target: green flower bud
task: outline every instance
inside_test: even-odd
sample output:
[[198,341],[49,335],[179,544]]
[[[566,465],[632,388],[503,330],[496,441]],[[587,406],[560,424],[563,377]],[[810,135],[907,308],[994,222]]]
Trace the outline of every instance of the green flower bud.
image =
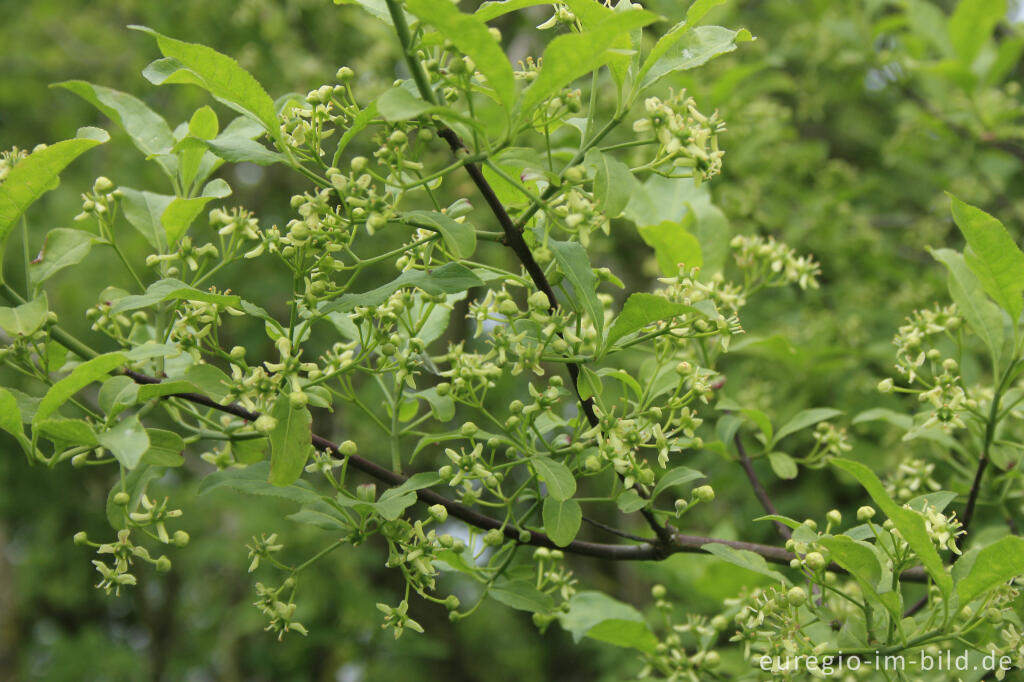
[[156,560],[155,565],[155,569],[159,572],[167,572],[171,570],[172,565],[170,560],[165,554]]
[[461,425],[460,431],[461,435],[465,437],[472,437],[479,431],[479,427],[475,423],[468,421]]
[[587,471],[594,472],[598,472],[601,468],[601,459],[596,455],[589,455],[585,460],[584,465]]
[[81,546],[88,544],[88,537],[86,531],[80,531],[75,533],[73,537],[74,544]]
[[112,501],[115,505],[121,506],[125,506],[129,504],[131,499],[129,493],[122,491],[120,491],[113,496]]
[[706,652],[703,662],[703,666],[707,668],[715,668],[719,666],[721,662],[720,654],[717,651],[711,650]]
[[531,308],[537,311],[546,311],[550,306],[549,300],[546,294],[541,291],[537,291],[529,296],[528,302]]
[[359,173],[365,170],[368,164],[368,158],[361,156],[357,156],[352,159],[350,166],[354,172]]
[[882,393],[891,393],[894,389],[894,381],[890,378],[886,378],[878,383],[877,390]]
[[808,552],[804,558],[804,564],[809,568],[816,571],[825,567],[826,563],[824,556],[818,552]]
[[442,523],[446,521],[448,517],[448,510],[444,505],[438,504],[428,507],[428,512],[433,520],[437,521],[438,523]]
[[857,511],[857,519],[864,522],[869,521],[876,515],[876,511],[873,507],[864,505],[860,507]]
[[114,186],[113,182],[104,176],[100,176],[94,181],[93,190],[96,193],[105,193],[110,191]]
[[229,355],[232,361],[238,363],[244,361],[246,350],[243,346],[237,345],[230,350]]
[[460,607],[460,601],[457,596],[453,595],[449,595],[445,600],[445,606],[449,611],[453,611]]
[[797,586],[790,589],[787,593],[787,599],[788,603],[794,606],[799,606],[806,602],[807,598],[807,592],[801,587]]
[[341,83],[346,83],[352,80],[354,76],[354,72],[349,66],[345,66],[338,69],[336,73],[336,79]]
[[485,535],[483,541],[485,545],[495,547],[500,546],[504,541],[504,535],[502,531],[498,529],[490,529]]
[[665,598],[667,594],[667,590],[664,585],[656,584],[651,589],[651,594],[654,599],[661,600]]
[[355,442],[351,440],[346,440],[340,444],[338,448],[338,452],[344,456],[349,457],[356,454],[357,450],[357,446]]
[[705,503],[713,501],[715,498],[715,490],[709,485],[705,485],[697,488],[693,491],[693,496],[698,500]]
[[525,530],[521,530],[519,534],[519,542],[523,544],[527,544],[532,540],[532,535],[529,531]]
[[184,547],[189,543],[190,539],[190,535],[186,531],[182,530],[177,530],[173,535],[173,544],[180,547]]
[[828,512],[826,516],[829,523],[835,526],[841,525],[842,521],[842,515],[839,510],[833,509]]

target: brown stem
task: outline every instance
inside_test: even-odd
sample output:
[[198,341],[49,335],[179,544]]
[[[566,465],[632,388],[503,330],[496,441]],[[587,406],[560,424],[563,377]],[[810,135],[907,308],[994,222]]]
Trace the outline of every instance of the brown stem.
[[[722,544],[737,550],[750,551],[773,563],[788,565],[795,555],[781,547],[747,542],[673,533],[666,544],[645,542],[633,545],[615,545],[576,540],[563,547],[558,546],[544,533],[531,531],[528,539],[521,538],[519,529],[464,505],[449,499],[428,488],[415,491],[419,501],[428,505],[440,504],[445,507],[450,515],[480,529],[499,529],[511,540],[533,546],[555,548],[574,554],[612,560],[661,560],[674,553],[705,553],[707,544]],[[349,466],[392,486],[401,485],[408,479],[404,476],[358,455],[341,455],[338,445],[314,433],[312,443],[319,449],[348,460]],[[234,403],[224,405],[202,394],[187,392],[169,395],[163,397],[181,399],[251,421],[258,419],[262,415]],[[158,384],[161,379],[125,369],[124,374],[140,384]],[[926,576],[921,569],[912,569],[903,574],[903,578],[912,582],[925,582]],[[844,571],[839,566],[831,565],[829,570]]]
[[[740,462],[749,480],[755,495],[767,513],[771,515],[778,515],[778,512],[754,470],[752,463],[742,443],[740,435],[736,433],[734,439]],[[775,526],[784,539],[789,540],[792,534],[790,528],[778,521],[773,521]]]

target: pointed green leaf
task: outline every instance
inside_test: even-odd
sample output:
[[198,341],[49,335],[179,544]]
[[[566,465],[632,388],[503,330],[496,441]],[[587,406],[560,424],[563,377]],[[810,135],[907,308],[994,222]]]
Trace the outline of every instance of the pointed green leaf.
[[618,340],[642,329],[653,323],[685,315],[701,315],[694,307],[683,304],[675,303],[661,296],[647,293],[634,293],[629,297],[609,330],[606,343],[609,348]]
[[126,360],[122,353],[108,353],[89,360],[77,366],[70,374],[54,384],[50,387],[40,403],[33,418],[33,424],[36,424],[52,415],[77,392],[86,386],[105,377],[113,371],[124,365]]
[[620,216],[628,204],[634,189],[635,179],[630,169],[627,165],[610,154],[605,154],[596,148],[592,148],[585,157],[585,163],[594,170],[593,192],[599,206],[604,211],[608,218],[615,218]]
[[680,222],[667,221],[654,225],[640,226],[638,230],[641,237],[655,252],[655,256],[662,274],[669,277],[677,276],[680,264],[688,268],[701,267],[703,263],[703,256],[700,243],[696,236],[690,232],[695,222],[695,214],[691,211],[686,213]]
[[572,473],[563,463],[542,455],[538,455],[528,460],[537,474],[546,485],[548,495],[557,500],[566,500],[572,497],[576,491],[576,481]]
[[127,469],[135,469],[150,446],[149,436],[136,415],[132,415],[120,421],[111,429],[98,434],[99,443],[111,452],[118,461]]
[[773,444],[777,443],[787,436],[791,434],[814,425],[818,423],[842,415],[841,411],[830,408],[813,408],[803,410],[798,413],[777,431],[774,438],[771,442]]
[[960,605],[965,606],[978,597],[992,589],[1006,583],[1012,579],[1024,574],[1024,539],[1016,536],[1007,536],[981,549],[969,573],[957,583],[956,589]]
[[721,543],[709,543],[702,546],[703,550],[732,564],[761,574],[783,583],[788,583],[785,577],[777,571],[770,568],[764,558],[750,550],[740,550]]
[[833,465],[852,475],[865,489],[879,508],[893,523],[921,561],[929,575],[945,596],[952,592],[952,581],[926,529],[924,518],[918,512],[898,506],[887,494],[883,485],[873,471],[863,464],[849,459],[837,458],[831,461]]
[[144,26],[128,26],[133,29],[147,33],[155,38],[159,48],[165,56],[176,60],[194,74],[199,84],[227,105],[242,113],[250,115],[262,123],[271,136],[275,137],[279,135],[278,120],[273,101],[256,79],[239,65],[234,59],[203,45],[173,39]]
[[954,221],[966,239],[969,249],[965,253],[966,263],[978,278],[984,290],[1009,314],[1015,325],[1018,321],[1024,304],[1021,294],[1024,289],[1024,255],[1000,221],[982,210],[967,204],[949,193]]
[[494,89],[498,100],[507,110],[511,110],[515,102],[516,88],[511,64],[504,51],[495,40],[482,20],[472,15],[462,13],[451,3],[432,0],[406,0],[406,5],[410,11],[437,28],[445,38],[453,43],[459,51],[471,58],[480,72],[486,77],[488,85]]
[[542,518],[545,531],[550,538],[557,546],[564,547],[570,544],[578,533],[582,520],[582,511],[578,502],[572,499],[560,500],[550,496],[544,499],[542,510]]
[[48,318],[48,302],[45,294],[15,307],[0,307],[0,329],[12,336],[29,336],[41,328]]
[[82,230],[67,228],[56,228],[47,233],[42,249],[36,258],[30,264],[30,277],[34,287],[44,282],[61,270],[79,263],[87,256],[94,244],[98,242],[95,236]]
[[768,454],[769,463],[774,473],[780,478],[787,480],[791,480],[796,478],[799,472],[797,462],[789,455],[782,452],[775,451]]
[[603,66],[614,56],[610,49],[617,40],[631,31],[657,21],[658,16],[645,10],[632,10],[615,14],[590,31],[563,35],[554,38],[545,49],[542,60],[543,65],[536,78],[523,94],[521,109],[525,114],[579,78]]
[[1003,314],[997,306],[985,297],[981,283],[968,266],[964,257],[951,249],[937,249],[931,251],[932,256],[948,268],[948,287],[952,299],[972,330],[985,344],[989,351],[995,370],[995,376],[1000,374],[1001,358],[1004,336]]
[[477,242],[474,226],[466,221],[458,221],[443,213],[421,210],[406,212],[404,215],[422,226],[440,233],[452,255],[460,259],[469,259],[475,251]]
[[446,263],[440,267],[429,271],[412,270],[407,271],[391,282],[375,289],[357,294],[345,294],[335,301],[325,304],[321,312],[348,312],[357,307],[378,305],[384,301],[394,292],[404,287],[414,286],[432,295],[458,293],[477,286],[481,286],[485,283],[470,269],[458,263]]
[[35,151],[11,168],[4,182],[0,184],[0,257],[3,253],[3,247],[13,227],[25,210],[43,194],[56,186],[61,171],[82,153],[109,140],[109,136],[105,131],[95,128],[81,128],[76,138],[62,141]]
[[287,486],[299,479],[311,451],[311,415],[306,407],[293,405],[287,394],[282,394],[276,401],[269,414],[278,421],[270,433],[271,453],[271,465],[268,481],[277,486]]
[[225,307],[238,307],[241,300],[237,295],[216,294],[194,288],[177,279],[168,278],[156,281],[148,287],[145,294],[128,296],[120,299],[111,308],[112,314],[132,311],[152,306],[158,303],[173,300],[189,300],[210,303]]
[[79,80],[74,80],[55,84],[51,87],[61,87],[74,93],[87,101],[98,109],[126,132],[136,147],[148,157],[153,156],[169,175],[174,176],[177,171],[177,161],[170,153],[175,141],[170,128],[165,120],[139,99],[127,93]]
[[568,610],[559,616],[561,626],[571,634],[575,642],[579,642],[584,636],[615,645],[633,648],[652,653],[658,641],[649,629],[643,616],[637,609],[628,604],[619,601],[602,592],[592,591],[582,591],[574,594],[567,604]]
[[701,26],[686,31],[669,45],[655,61],[647,60],[641,70],[641,88],[647,89],[669,74],[674,72],[691,69],[702,65],[716,57],[735,50],[739,43],[754,40],[747,29],[732,30],[717,26]]
[[676,467],[666,472],[657,483],[651,495],[652,500],[656,499],[658,495],[672,487],[690,482],[705,477],[704,473],[685,467]]
[[548,245],[565,276],[572,284],[575,291],[575,296],[579,311],[588,315],[596,328],[599,341],[603,335],[604,309],[596,294],[597,281],[585,249],[577,242],[561,242],[549,239]]
[[183,438],[176,433],[170,431],[158,429],[147,429],[146,433],[149,440],[149,447],[141,459],[144,464],[162,467],[178,467],[184,464],[184,455],[185,443]]
[[985,44],[991,37],[996,25],[1007,16],[1007,0],[960,0],[948,22],[948,29],[950,41],[957,55],[964,64],[971,65]]

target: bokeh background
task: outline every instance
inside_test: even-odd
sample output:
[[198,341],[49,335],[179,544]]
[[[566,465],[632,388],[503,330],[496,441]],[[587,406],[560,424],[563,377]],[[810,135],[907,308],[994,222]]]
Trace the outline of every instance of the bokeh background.
[[[749,29],[758,40],[667,84],[690,89],[703,111],[717,108],[727,123],[724,172],[709,186],[733,233],[770,234],[821,260],[823,277],[819,292],[775,290],[756,299],[742,319],[751,341],[726,359],[727,395],[782,420],[806,406],[831,406],[844,410],[857,456],[884,471],[908,456],[929,456],[927,444],[904,445],[883,425],[850,426],[849,418],[870,407],[899,403],[873,389],[894,363],[890,338],[909,311],[944,299],[944,273],[924,247],[962,246],[949,217],[946,189],[1000,217],[1016,236],[1024,223],[1024,111],[1021,94],[1024,7],[1011,1],[975,74],[948,67],[945,19],[957,4],[952,0],[805,0],[798,2],[734,0],[713,11],[706,22]],[[432,680],[620,680],[639,668],[632,653],[586,641],[576,644],[555,625],[540,636],[526,614],[489,602],[463,624],[450,625],[443,609],[414,603],[415,616],[428,631],[396,640],[380,629],[376,601],[396,603],[402,583],[386,570],[383,544],[337,553],[305,577],[299,615],[311,634],[278,642],[262,629],[244,545],[254,533],[282,531],[296,557],[312,553],[324,543],[324,532],[283,520],[290,510],[265,500],[220,494],[196,497],[196,480],[211,468],[195,458],[155,486],[172,492],[193,540],[166,576],[140,570],[140,585],[116,598],[98,592],[90,554],[70,541],[77,530],[108,536],[103,510],[112,471],[29,468],[15,447],[0,439],[0,680]],[[68,225],[97,174],[142,189],[160,189],[160,179],[119,130],[82,100],[48,84],[78,78],[134,93],[176,125],[209,99],[196,88],[153,88],[139,73],[157,54],[151,38],[124,27],[137,23],[233,55],[276,97],[330,83],[339,65],[356,70],[358,91],[376,94],[401,75],[389,29],[359,8],[323,0],[242,0],[238,2],[122,0],[0,0],[0,150],[69,138],[83,124],[105,127],[115,139],[77,161],[64,175],[62,191],[50,193],[31,210],[32,250],[50,227]],[[581,581],[643,607],[652,582],[665,582],[685,610],[712,611],[752,577],[707,557],[677,556],[660,564],[612,565],[573,561]],[[773,542],[769,524],[749,524],[760,512],[737,466],[707,452],[699,462],[713,469],[721,513],[693,516],[690,532]],[[300,179],[273,167],[227,166],[219,172],[236,190],[226,205],[245,205],[267,226],[287,219],[289,197],[306,189]],[[794,482],[781,481],[762,471],[780,511],[797,517],[860,504],[857,490],[838,488],[830,471],[806,471]],[[64,325],[102,345],[81,314],[111,280],[103,254],[95,253],[69,278],[58,279],[47,291]],[[650,287],[654,274],[649,251],[631,227],[623,224],[595,244],[595,255],[634,287]],[[532,30],[550,14],[540,8],[507,16],[498,22],[511,55],[537,54],[550,35]],[[245,296],[273,307],[289,286],[280,271],[246,268]],[[337,419],[317,425],[327,436],[358,435],[365,426]],[[687,2],[645,0],[645,5],[674,21],[683,16]],[[257,349],[270,343],[256,330],[231,341]],[[126,226],[126,248],[144,248]],[[4,272],[17,281],[20,266],[12,262]],[[462,0],[464,12],[479,3]]]

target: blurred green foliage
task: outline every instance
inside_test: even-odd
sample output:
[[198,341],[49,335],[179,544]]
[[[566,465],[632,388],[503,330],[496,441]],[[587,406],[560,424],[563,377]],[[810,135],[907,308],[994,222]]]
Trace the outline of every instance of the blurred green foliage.
[[[779,2],[736,0],[714,10],[714,22],[748,28],[758,40],[668,86],[688,89],[705,111],[718,108],[727,124],[725,170],[710,187],[733,232],[769,234],[821,260],[824,277],[820,291],[764,293],[743,319],[747,336],[725,363],[726,396],[769,413],[777,424],[806,406],[835,406],[851,417],[872,406],[898,405],[899,397],[880,398],[873,388],[894,362],[890,337],[910,310],[945,298],[944,273],[923,247],[959,244],[942,191],[947,190],[1017,226],[1024,224],[1024,115],[1020,95],[1022,32],[1019,24],[1003,20],[977,74],[953,69],[941,18],[954,10],[952,1]],[[194,539],[167,576],[143,575],[139,588],[112,599],[92,588],[96,572],[70,540],[76,530],[104,532],[103,504],[111,483],[109,472],[31,469],[6,440],[0,459],[0,678],[60,680],[557,680],[616,680],[636,670],[632,654],[587,642],[576,645],[556,626],[540,637],[525,614],[489,602],[465,624],[451,626],[441,608],[413,606],[428,634],[394,640],[380,629],[374,602],[389,601],[400,585],[385,569],[383,546],[342,552],[307,575],[300,617],[312,634],[276,642],[254,608],[244,546],[251,536],[283,528],[282,511],[266,501],[219,494],[196,498],[189,471],[207,469],[197,460],[158,483],[186,507],[185,526]],[[160,180],[119,132],[83,101],[48,84],[78,77],[134,93],[177,124],[208,100],[198,89],[153,89],[139,73],[155,56],[151,39],[123,28],[137,23],[232,54],[274,94],[304,92],[330,80],[339,65],[353,66],[361,88],[376,95],[396,77],[397,50],[388,28],[359,9],[318,0],[243,0],[239,3],[37,0],[0,3],[0,149],[65,139],[83,124],[108,128],[117,140],[79,162],[64,175],[64,184],[83,192],[100,172],[139,188],[155,188]],[[604,566],[578,559],[573,566],[583,580],[641,604],[651,581],[662,581],[676,594],[689,594],[693,609],[712,608],[751,579],[709,557],[678,555],[660,564]],[[248,206],[267,226],[283,219],[301,183],[275,169],[225,168],[235,192],[228,204]],[[813,510],[857,507],[860,492],[837,490],[828,471],[804,471],[796,482],[778,481],[765,466],[762,472],[781,512],[798,517]],[[704,510],[692,517],[693,531],[730,539],[761,513],[737,466],[734,478],[714,480],[724,515]],[[633,284],[643,285],[658,274],[653,256],[633,230],[615,230],[596,246],[595,262],[606,259]],[[882,426],[852,428],[856,455],[882,471],[929,445],[899,445]],[[99,293],[89,277],[108,268],[105,256],[93,254],[70,282],[49,293],[60,310],[85,310]],[[525,27],[548,18],[544,7],[499,21],[509,53],[525,56],[535,48]],[[50,227],[65,224],[79,210],[74,191],[49,194],[33,211],[31,221]],[[248,298],[268,302],[289,283],[282,272],[244,272]],[[289,551],[299,558],[317,551],[323,532],[289,524]],[[644,4],[675,21],[685,9],[673,0],[653,0]],[[257,330],[224,346],[270,344]],[[347,423],[346,437],[371,439],[369,428]],[[773,541],[770,523],[746,540]],[[69,317],[61,322],[85,334],[86,321]],[[337,424],[316,427],[326,436],[341,435]]]

